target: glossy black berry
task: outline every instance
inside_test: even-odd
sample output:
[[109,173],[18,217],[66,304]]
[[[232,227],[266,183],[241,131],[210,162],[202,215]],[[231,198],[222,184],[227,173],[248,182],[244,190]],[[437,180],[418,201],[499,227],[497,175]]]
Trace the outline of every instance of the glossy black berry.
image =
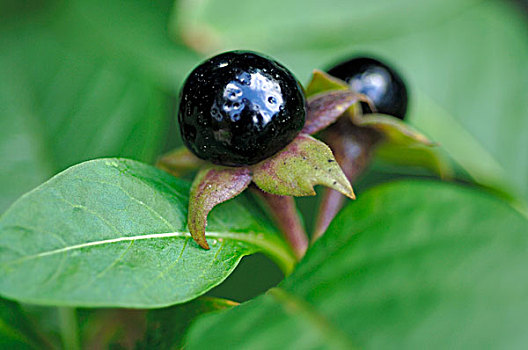
[[182,137],[187,147],[198,157],[220,165],[233,166],[252,165],[273,155],[290,143],[304,126],[306,109],[304,96],[301,87],[290,71],[276,61],[248,51],[234,51],[221,54],[205,61],[191,72],[184,84],[181,92],[178,118]]
[[[399,74],[393,69],[386,64],[372,58],[366,57],[357,57],[341,63],[328,70],[329,74],[347,82],[352,90],[366,95],[371,99],[379,113],[391,115],[403,120],[406,113],[408,101],[408,94],[405,84]],[[361,103],[363,113],[371,113],[371,110],[366,103]]]

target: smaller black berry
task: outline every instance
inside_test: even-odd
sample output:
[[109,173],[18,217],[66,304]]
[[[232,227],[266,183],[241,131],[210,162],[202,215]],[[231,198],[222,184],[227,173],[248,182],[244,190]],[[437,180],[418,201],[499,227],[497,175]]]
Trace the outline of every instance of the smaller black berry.
[[[364,94],[370,98],[379,113],[391,115],[403,120],[406,113],[408,101],[408,95],[405,83],[397,72],[386,64],[376,59],[368,57],[357,57],[343,62],[328,70],[329,74],[348,83],[351,89],[359,93]],[[366,103],[361,103],[364,114],[373,113]]]
[[181,91],[178,118],[181,134],[185,144],[196,156],[217,164],[229,166],[241,166],[255,164],[275,154],[292,141],[304,126],[306,110],[304,94],[299,83],[290,71],[276,61],[249,51],[234,51],[221,54],[207,60],[194,69],[187,78]]

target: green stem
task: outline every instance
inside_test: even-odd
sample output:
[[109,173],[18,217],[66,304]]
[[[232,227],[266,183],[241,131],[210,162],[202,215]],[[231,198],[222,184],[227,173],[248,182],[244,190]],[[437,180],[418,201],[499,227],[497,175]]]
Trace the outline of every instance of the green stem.
[[80,350],[79,332],[78,327],[77,316],[75,308],[63,307],[58,308],[58,313],[60,328],[61,337],[64,349],[69,350]]

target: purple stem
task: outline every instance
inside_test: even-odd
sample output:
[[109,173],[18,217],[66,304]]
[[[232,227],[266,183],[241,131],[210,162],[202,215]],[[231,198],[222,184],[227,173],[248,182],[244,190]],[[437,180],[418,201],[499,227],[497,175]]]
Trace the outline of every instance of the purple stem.
[[289,196],[281,196],[268,193],[256,188],[257,191],[267,204],[276,223],[293,250],[296,256],[299,260],[304,256],[309,244],[307,235],[299,217],[294,198]]
[[[346,118],[340,118],[337,122],[328,128],[323,135],[323,139],[331,148],[337,161],[352,185],[364,171],[370,163],[375,147],[382,137],[378,132],[370,128],[360,127],[353,124]],[[319,209],[312,240],[314,242],[323,235],[333,219],[342,207],[345,200],[344,196],[332,189],[326,189]]]

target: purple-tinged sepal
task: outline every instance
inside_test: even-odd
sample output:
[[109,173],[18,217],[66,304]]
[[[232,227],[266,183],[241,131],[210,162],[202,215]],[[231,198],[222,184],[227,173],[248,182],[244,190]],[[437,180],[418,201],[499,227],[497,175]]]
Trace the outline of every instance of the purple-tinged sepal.
[[235,197],[245,190],[251,182],[251,177],[250,170],[246,167],[226,167],[211,165],[207,165],[199,171],[194,180],[191,188],[190,195],[188,213],[188,228],[193,238],[202,248],[209,249],[205,234],[205,230],[207,223],[207,215],[215,206],[219,204]]

